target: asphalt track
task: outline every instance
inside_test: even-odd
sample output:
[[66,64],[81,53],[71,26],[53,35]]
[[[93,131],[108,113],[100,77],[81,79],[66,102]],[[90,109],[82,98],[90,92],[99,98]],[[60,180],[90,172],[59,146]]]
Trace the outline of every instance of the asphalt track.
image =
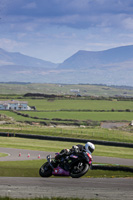
[[94,198],[101,200],[132,200],[133,198],[133,179],[121,178],[109,178],[111,179],[103,178],[82,178],[78,179],[66,178],[32,178],[20,177],[22,178],[16,177],[18,178],[10,177],[0,177],[0,195],[3,196],[8,196],[17,198],[24,197],[22,198],[41,197],[45,197],[43,196],[52,197],[76,197],[89,199]]
[[[102,200],[129,200],[133,199],[133,178],[81,178],[77,179],[67,178],[42,178],[20,177],[0,177],[0,196],[6,196],[22,198],[41,197],[47,196],[48,197],[56,197],[54,196],[63,197],[76,197],[89,199],[94,198]],[[37,151],[17,149],[5,148],[0,148],[0,153],[7,153],[8,156],[0,158],[0,161],[9,161],[40,159],[46,158],[46,157],[50,152]],[[94,156],[93,157],[94,162],[108,163],[133,166],[133,160],[129,159],[110,158]],[[51,153],[53,157],[55,153]]]

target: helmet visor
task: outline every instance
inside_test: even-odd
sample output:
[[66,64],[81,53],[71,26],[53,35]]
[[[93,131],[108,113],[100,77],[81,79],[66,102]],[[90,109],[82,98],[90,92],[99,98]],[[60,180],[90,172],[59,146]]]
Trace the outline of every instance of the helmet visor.
[[88,150],[92,153],[94,150],[94,148],[91,148],[89,145]]

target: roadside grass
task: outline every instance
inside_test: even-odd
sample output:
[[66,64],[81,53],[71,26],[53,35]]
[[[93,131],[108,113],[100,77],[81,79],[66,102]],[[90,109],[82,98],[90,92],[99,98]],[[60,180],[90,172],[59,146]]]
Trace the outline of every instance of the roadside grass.
[[102,140],[109,141],[124,142],[133,143],[133,135],[132,131],[130,132],[117,129],[106,129],[99,127],[90,127],[86,128],[74,127],[52,127],[36,125],[32,125],[18,124],[19,125],[12,124],[9,124],[5,125],[1,125],[0,128],[0,132],[15,133],[31,134],[36,135],[56,136],[63,137],[75,138],[86,139]]
[[5,153],[0,153],[0,157],[5,157],[9,155]]
[[[0,162],[0,176],[3,177],[40,177],[39,174],[39,169],[46,160],[30,160],[28,161],[5,161]],[[133,177],[133,173],[131,172],[119,171],[101,170],[90,170],[82,177],[85,178],[95,178],[99,177],[106,178],[110,178],[119,177],[117,178],[124,177]],[[51,176],[54,177],[56,176]]]
[[39,177],[39,169],[44,162],[44,160],[30,160],[28,161],[1,161],[0,164],[0,176],[3,177]]
[[[45,140],[28,139],[9,137],[0,137],[0,147],[11,148],[23,149],[32,150],[55,152],[58,152],[65,148],[71,148],[72,146],[77,144],[78,143],[70,142],[64,142]],[[108,146],[99,145],[95,145],[96,147],[95,151],[94,151],[93,155],[100,156],[115,157],[122,158],[133,159],[133,152],[131,148],[118,147]]]
[[124,178],[129,177],[133,177],[133,173],[132,172],[122,171],[104,170],[90,170],[82,177],[87,178],[117,178],[126,177]]

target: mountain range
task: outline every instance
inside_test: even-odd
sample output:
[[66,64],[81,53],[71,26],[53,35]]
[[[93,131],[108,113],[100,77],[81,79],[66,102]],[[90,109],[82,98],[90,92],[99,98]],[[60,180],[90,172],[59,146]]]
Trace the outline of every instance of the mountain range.
[[96,84],[119,85],[124,85],[133,86],[133,44],[128,46],[123,46],[102,51],[87,51],[81,50],[76,53],[67,59],[62,63],[57,64],[43,60],[28,56],[22,54],[17,52],[14,53],[5,51],[4,49],[0,49],[0,82],[5,82],[14,81],[18,82],[47,83],[53,83],[76,84],[80,83],[85,84],[87,83],[92,84]]

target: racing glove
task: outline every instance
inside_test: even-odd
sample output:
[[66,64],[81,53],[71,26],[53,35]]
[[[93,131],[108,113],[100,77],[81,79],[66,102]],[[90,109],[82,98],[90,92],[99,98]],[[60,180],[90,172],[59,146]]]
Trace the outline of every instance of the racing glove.
[[72,151],[76,153],[80,152],[79,151],[79,147],[75,145],[73,146],[72,147]]

